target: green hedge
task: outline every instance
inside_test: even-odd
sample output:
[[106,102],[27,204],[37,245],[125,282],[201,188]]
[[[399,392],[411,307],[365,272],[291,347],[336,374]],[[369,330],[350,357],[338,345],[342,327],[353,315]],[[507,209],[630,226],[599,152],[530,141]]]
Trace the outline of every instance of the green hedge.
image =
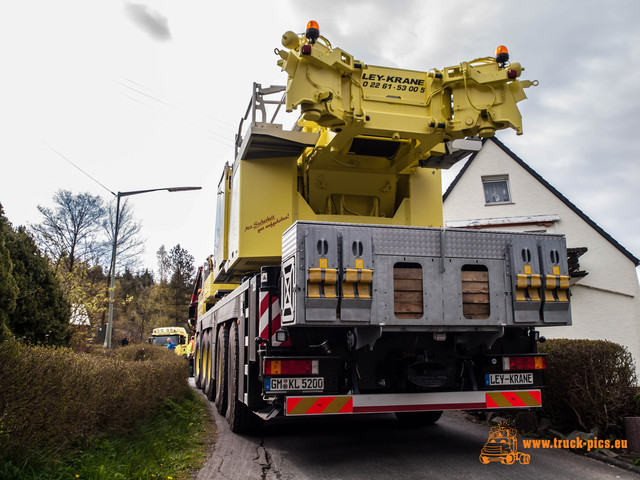
[[189,391],[187,380],[188,374],[186,362],[172,352],[153,346],[131,346],[100,355],[78,354],[69,349],[25,345],[15,341],[6,341],[0,344],[0,458],[28,458],[31,452],[52,450],[61,451],[84,446],[91,437],[104,433],[132,430],[136,420],[154,412],[165,399],[183,399]]
[[596,428],[600,434],[620,435],[623,431],[623,417],[640,413],[636,402],[637,388],[637,379],[632,356],[626,348],[618,344],[602,340],[587,340],[553,339],[539,345],[539,352],[548,353],[548,369],[546,373],[546,388],[543,392],[543,414],[551,419],[554,424],[568,431],[576,429],[588,432]]

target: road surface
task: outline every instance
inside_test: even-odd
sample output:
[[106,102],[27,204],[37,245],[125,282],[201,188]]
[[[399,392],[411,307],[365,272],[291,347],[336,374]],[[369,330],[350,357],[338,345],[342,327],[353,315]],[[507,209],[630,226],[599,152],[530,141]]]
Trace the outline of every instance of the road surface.
[[550,479],[567,478],[594,479],[640,479],[638,474],[563,450],[524,449],[519,435],[519,450],[531,455],[529,465],[491,463],[487,465],[480,464],[479,454],[488,437],[489,427],[470,422],[459,412],[446,412],[436,425],[425,427],[406,427],[398,423],[393,415],[332,416],[300,419],[282,418],[270,422],[258,433],[251,435],[238,435],[231,433],[225,419],[216,412],[211,402],[210,409],[217,425],[216,443],[209,460],[197,476],[197,480],[241,479],[289,480],[342,479],[425,479],[429,478],[468,479],[511,479],[516,475],[522,478]]

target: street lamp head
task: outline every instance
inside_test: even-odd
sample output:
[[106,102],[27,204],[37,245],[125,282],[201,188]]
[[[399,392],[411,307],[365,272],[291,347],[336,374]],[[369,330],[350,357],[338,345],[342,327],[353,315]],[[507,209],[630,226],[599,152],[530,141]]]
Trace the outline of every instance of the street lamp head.
[[130,191],[122,192],[118,192],[117,197],[121,197],[141,194],[159,191],[179,192],[184,191],[199,190],[203,187],[161,187],[163,188],[158,188],[142,190]]
[[203,188],[198,186],[199,187],[177,187],[167,188],[168,191],[171,192],[190,191],[191,190],[200,190]]

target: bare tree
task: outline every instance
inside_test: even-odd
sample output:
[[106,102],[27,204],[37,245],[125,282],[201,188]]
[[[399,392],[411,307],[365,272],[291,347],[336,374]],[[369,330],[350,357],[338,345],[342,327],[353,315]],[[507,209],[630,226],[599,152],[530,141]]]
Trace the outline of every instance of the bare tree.
[[[118,236],[117,245],[117,259],[119,267],[133,269],[139,265],[139,257],[144,251],[144,247],[145,239],[139,236],[142,227],[141,222],[135,220],[132,208],[127,198],[120,205]],[[98,253],[98,262],[107,269],[110,276],[112,248],[115,231],[116,211],[115,202],[112,201],[108,206],[107,211],[102,223],[103,230],[106,236]]]
[[52,209],[38,205],[38,209],[44,218],[42,222],[31,227],[42,249],[51,257],[57,268],[62,264],[71,272],[78,261],[87,260],[91,257],[98,241],[97,237],[100,230],[105,212],[102,199],[89,193],[82,193],[75,195],[66,190],[59,190],[53,197],[55,207]]
[[[42,222],[31,226],[39,244],[57,266],[64,265],[70,273],[80,260],[100,266],[110,273],[113,241],[115,230],[115,202],[111,202],[105,207],[102,198],[88,193],[73,194],[66,190],[60,190],[54,196],[54,207],[50,208],[38,205],[38,209],[44,218]],[[135,220],[130,203],[125,200],[120,206],[118,241],[118,266],[132,268],[137,266],[139,256],[144,250],[144,239],[140,238],[141,223]]]

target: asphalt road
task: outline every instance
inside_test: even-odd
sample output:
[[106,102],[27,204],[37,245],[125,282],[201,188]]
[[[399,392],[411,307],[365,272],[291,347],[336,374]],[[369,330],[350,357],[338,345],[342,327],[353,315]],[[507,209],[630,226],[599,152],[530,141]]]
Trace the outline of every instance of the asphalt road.
[[572,478],[589,479],[640,479],[638,474],[563,450],[523,449],[520,437],[519,450],[531,455],[529,465],[491,463],[487,465],[480,464],[479,454],[488,437],[489,427],[468,421],[460,412],[446,412],[436,425],[425,427],[400,426],[393,415],[365,415],[277,419],[266,424],[260,433],[252,435],[236,435],[230,432],[226,420],[215,411],[214,405],[210,402],[210,409],[217,425],[216,444],[206,465],[197,475],[197,480],[241,479],[292,480],[321,479],[418,479],[439,478],[510,479],[514,477],[542,479]]

